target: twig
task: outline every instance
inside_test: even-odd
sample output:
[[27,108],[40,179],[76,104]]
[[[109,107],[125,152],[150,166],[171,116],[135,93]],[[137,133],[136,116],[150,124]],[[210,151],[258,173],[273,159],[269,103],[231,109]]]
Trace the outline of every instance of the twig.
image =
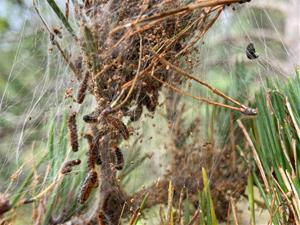
[[232,197],[230,197],[230,202],[233,216],[234,222],[235,225],[238,225],[238,220],[236,208],[235,203]]
[[136,209],[133,215],[130,220],[129,225],[135,225],[135,224],[140,213],[140,208],[139,208],[137,209]]
[[[219,7],[221,8],[217,8],[218,10],[215,16],[199,34],[189,43],[178,53],[175,56],[176,58],[181,55],[185,53],[190,47],[196,44],[198,40],[202,38],[215,22],[219,17],[224,8],[224,6]],[[211,13],[213,11],[217,9],[210,9],[208,13],[205,14],[207,14]]]
[[297,136],[300,142],[300,129],[298,125],[293,112],[290,104],[287,97],[285,99],[285,103],[288,110],[288,112],[291,118],[295,129],[297,134]]
[[64,176],[60,173],[59,173],[58,177],[46,188],[41,192],[37,195],[32,198],[29,199],[24,202],[24,205],[26,201],[26,204],[29,203],[33,202],[41,198],[54,189],[57,184],[61,181]]
[[250,109],[237,101],[226,95],[224,93],[217,89],[213,87],[207,83],[189,74],[178,67],[174,65],[169,62],[163,57],[154,53],[155,57],[163,64],[176,72],[190,79],[195,81],[201,85],[204,86],[210,90],[217,95],[239,106],[240,106],[243,110]]
[[125,202],[123,205],[121,213],[119,217],[119,220],[118,225],[121,225],[121,219],[122,217],[127,203]]
[[188,224],[188,225],[192,225],[195,224],[196,221],[199,216],[200,212],[199,213],[199,208],[195,213],[192,218]]
[[273,195],[271,203],[269,209],[270,207],[269,211],[270,217],[267,225],[270,225],[274,223],[272,223],[273,221],[273,216],[276,215],[276,214],[279,209],[279,207],[276,207],[275,211],[273,211],[273,210],[275,206],[276,195]]
[[244,109],[236,107],[235,107],[221,103],[212,101],[202,97],[192,95],[192,94],[185,92],[170,84],[160,79],[153,75],[150,76],[154,78],[154,79],[160,82],[169,88],[178,93],[182,95],[191,97],[197,100],[205,103],[211,105],[225,108],[237,111],[243,113],[244,111]]
[[184,194],[183,191],[185,189],[181,189],[179,200],[178,207],[178,213],[176,221],[176,224],[179,224],[177,225],[181,224],[182,210],[182,206]]
[[255,160],[260,172],[264,183],[266,187],[266,190],[269,194],[270,189],[266,175],[263,168],[262,164],[260,160],[256,149],[246,129],[240,119],[238,119],[237,122],[243,133],[249,145],[252,150],[253,155],[254,159]]

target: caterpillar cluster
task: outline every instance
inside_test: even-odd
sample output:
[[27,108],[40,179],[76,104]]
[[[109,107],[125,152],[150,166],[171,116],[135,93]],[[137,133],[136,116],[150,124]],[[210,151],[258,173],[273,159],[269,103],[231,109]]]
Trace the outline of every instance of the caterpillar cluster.
[[[94,138],[91,134],[86,134],[83,136],[87,139],[89,148],[88,151],[88,168],[89,170],[87,176],[82,185],[81,188],[78,199],[79,203],[83,204],[87,200],[90,195],[92,191],[98,184],[98,176],[95,170],[95,164],[102,164],[99,149],[99,143],[100,135],[96,135]],[[71,112],[68,117],[68,125],[70,140],[72,151],[77,152],[79,147],[76,120],[76,112]],[[62,174],[67,174],[71,172],[73,167],[80,164],[82,162],[78,159],[79,160],[71,160],[65,163],[62,168],[61,171]],[[82,103],[84,98],[85,92],[84,81],[80,89],[82,92],[78,93],[77,100],[78,103]]]

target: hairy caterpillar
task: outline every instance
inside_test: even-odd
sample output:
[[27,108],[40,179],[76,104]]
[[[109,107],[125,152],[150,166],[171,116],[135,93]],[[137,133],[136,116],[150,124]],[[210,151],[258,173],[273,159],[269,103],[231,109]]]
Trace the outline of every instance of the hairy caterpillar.
[[86,72],[84,77],[80,85],[77,95],[77,103],[81,104],[84,100],[86,93],[86,91],[88,86],[88,82],[90,75],[89,77],[89,72]]
[[90,170],[88,173],[88,174],[81,187],[81,189],[79,195],[79,200],[78,198],[79,203],[83,204],[89,197],[94,187],[97,185],[98,181],[97,172],[93,170]]
[[99,150],[99,140],[100,136],[98,134],[94,139],[93,136],[90,134],[85,134],[84,136],[88,141],[89,145],[88,154],[88,163],[87,161],[88,167],[89,169],[93,169],[95,166],[95,164],[100,165],[102,164],[102,162]]
[[70,113],[68,119],[68,127],[70,135],[70,140],[72,151],[77,152],[79,147],[78,140],[77,128],[76,121],[76,113],[74,112],[72,113]]
[[116,147],[115,150],[115,168],[118,170],[122,170],[124,165],[124,159],[123,154],[120,148]]
[[73,167],[80,164],[81,162],[81,160],[77,159],[75,160],[70,160],[65,163],[62,168],[61,171],[62,174],[66,174],[70,172],[71,172]]

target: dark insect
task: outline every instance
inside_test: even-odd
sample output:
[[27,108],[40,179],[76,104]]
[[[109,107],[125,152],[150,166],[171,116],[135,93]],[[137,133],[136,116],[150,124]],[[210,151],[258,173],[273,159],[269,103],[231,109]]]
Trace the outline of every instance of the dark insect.
[[101,114],[97,111],[95,111],[91,113],[83,116],[83,120],[87,123],[97,123],[98,121],[98,116]]
[[53,28],[53,33],[60,38],[62,38],[62,34],[61,30],[57,28]]
[[107,116],[106,118],[109,123],[114,127],[119,130],[121,134],[125,140],[129,139],[129,137],[130,135],[128,130],[125,124],[120,120],[116,118],[111,116]]
[[77,103],[81,104],[83,101],[85,97],[87,88],[88,86],[88,82],[90,75],[89,77],[89,72],[86,72],[84,77],[80,85],[77,95]]
[[97,185],[98,181],[97,172],[93,170],[90,170],[88,173],[88,174],[82,185],[79,195],[79,199],[78,199],[80,204],[83,204],[89,197],[94,187]]
[[124,159],[123,154],[120,148],[116,147],[115,150],[115,168],[118,170],[122,170],[124,165]]
[[70,135],[70,140],[72,151],[77,152],[79,147],[78,140],[77,128],[76,121],[76,113],[74,112],[72,113],[70,113],[68,119],[68,127]]
[[62,168],[61,171],[62,174],[66,174],[70,172],[71,172],[73,167],[80,164],[81,162],[81,160],[77,159],[75,160],[70,160],[65,163]]
[[246,54],[247,58],[251,60],[256,59],[260,56],[257,54],[254,46],[253,43],[251,43],[249,44],[248,45],[246,49]]

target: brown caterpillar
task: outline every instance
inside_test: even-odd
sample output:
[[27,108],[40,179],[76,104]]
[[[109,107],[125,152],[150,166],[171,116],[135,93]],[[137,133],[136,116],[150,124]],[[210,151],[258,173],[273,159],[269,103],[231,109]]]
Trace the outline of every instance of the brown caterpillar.
[[129,139],[129,135],[130,135],[128,130],[125,124],[120,120],[112,116],[109,116],[109,114],[106,118],[109,123],[117,129],[118,129],[125,140]]
[[61,171],[62,174],[66,174],[72,171],[73,167],[80,164],[81,162],[81,160],[77,159],[75,160],[70,160],[65,163],[62,168]]
[[68,119],[68,127],[70,135],[70,140],[72,151],[77,152],[79,147],[78,140],[77,128],[76,121],[76,113],[74,112],[72,113],[70,113]]
[[85,134],[84,136],[88,141],[89,145],[88,154],[88,163],[87,161],[88,167],[89,169],[93,169],[95,166],[95,164],[100,165],[102,164],[102,162],[99,150],[99,134],[97,137],[93,138],[94,137],[90,134]]
[[93,189],[96,185],[98,182],[97,172],[93,170],[90,170],[88,173],[88,174],[81,187],[80,193],[79,194],[79,198],[78,200],[80,204],[83,204],[89,197]]
[[84,100],[86,93],[86,91],[88,86],[89,76],[90,78],[89,73],[90,72],[86,72],[84,77],[80,85],[77,95],[77,103],[81,105]]
[[115,150],[115,168],[118,170],[122,170],[124,165],[124,157],[122,152],[120,148],[116,147]]

